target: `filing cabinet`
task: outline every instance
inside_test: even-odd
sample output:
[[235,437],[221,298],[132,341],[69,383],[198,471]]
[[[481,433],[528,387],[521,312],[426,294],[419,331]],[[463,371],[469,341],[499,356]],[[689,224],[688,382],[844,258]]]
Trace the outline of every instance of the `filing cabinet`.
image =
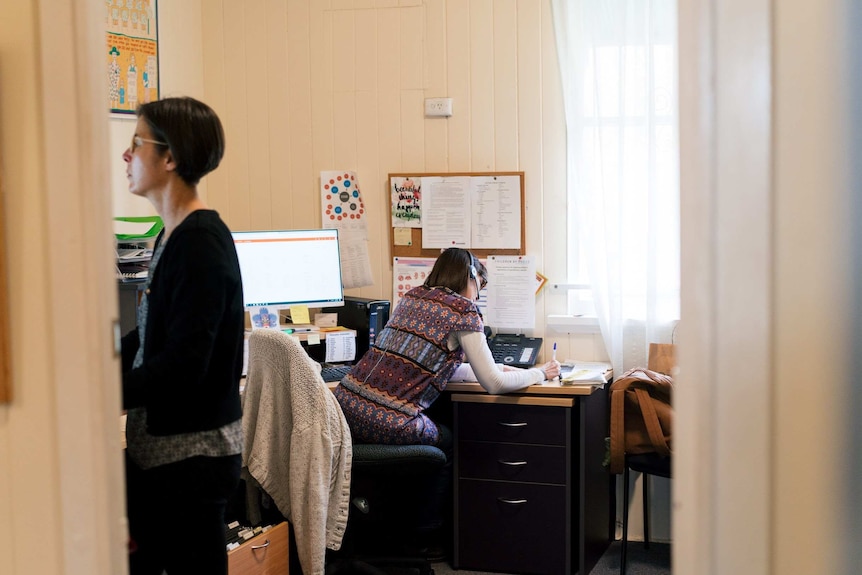
[[282,522],[271,529],[258,535],[234,549],[228,552],[228,575],[288,575],[289,569],[289,523]]
[[[607,427],[606,401],[595,399],[594,410],[588,412],[586,403],[594,398],[507,396],[491,396],[475,394],[453,394],[455,443],[454,484],[454,568],[459,569],[545,575],[587,573],[611,541],[611,478],[601,467],[601,453],[591,445],[595,442],[602,444]],[[586,497],[594,498],[587,506]]]

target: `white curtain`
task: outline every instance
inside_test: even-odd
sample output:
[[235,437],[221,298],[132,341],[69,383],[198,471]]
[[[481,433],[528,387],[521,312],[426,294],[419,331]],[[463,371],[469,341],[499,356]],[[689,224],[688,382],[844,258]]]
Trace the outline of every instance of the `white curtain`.
[[671,342],[679,311],[679,196],[676,9],[676,0],[551,0],[562,79],[567,124],[569,221],[573,223],[568,243],[570,283],[588,283],[606,347],[616,373],[646,364],[649,342]]

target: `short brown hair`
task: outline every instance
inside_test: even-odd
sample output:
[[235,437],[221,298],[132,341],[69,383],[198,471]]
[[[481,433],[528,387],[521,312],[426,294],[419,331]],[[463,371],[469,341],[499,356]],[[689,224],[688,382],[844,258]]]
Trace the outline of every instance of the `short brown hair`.
[[208,105],[189,97],[172,97],[139,105],[136,114],[145,120],[155,139],[166,143],[177,165],[177,173],[187,184],[196,185],[202,177],[216,168],[223,157],[225,149],[225,139],[222,125],[217,115]]

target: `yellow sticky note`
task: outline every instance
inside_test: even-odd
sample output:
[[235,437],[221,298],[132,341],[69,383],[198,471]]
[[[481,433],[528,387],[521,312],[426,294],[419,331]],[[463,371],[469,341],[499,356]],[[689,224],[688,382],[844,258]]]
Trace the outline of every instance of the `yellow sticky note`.
[[310,345],[319,345],[321,340],[320,338],[320,334],[318,333],[309,333],[307,336],[307,344]]
[[307,305],[296,305],[290,306],[291,322],[294,324],[310,324],[310,319],[309,310]]
[[402,227],[394,228],[394,244],[401,246],[412,246],[412,228]]

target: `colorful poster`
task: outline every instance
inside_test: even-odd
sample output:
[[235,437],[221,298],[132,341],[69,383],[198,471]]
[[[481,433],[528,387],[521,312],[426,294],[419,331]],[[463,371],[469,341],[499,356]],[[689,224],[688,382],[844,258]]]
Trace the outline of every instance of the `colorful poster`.
[[105,0],[106,49],[106,58],[108,81],[108,97],[110,112],[133,115],[139,104],[159,99],[157,12],[157,0]]
[[366,212],[357,176],[353,171],[342,170],[320,172],[322,227],[326,229],[338,229],[343,284],[345,289],[367,286],[373,284],[368,246],[368,230]]
[[421,177],[413,178],[409,177],[393,177],[390,181],[390,185],[392,213],[392,228],[422,228],[421,207]]
[[395,257],[393,260],[393,292],[391,309],[394,311],[401,297],[412,288],[422,285],[431,271],[436,260],[435,258],[415,258]]

